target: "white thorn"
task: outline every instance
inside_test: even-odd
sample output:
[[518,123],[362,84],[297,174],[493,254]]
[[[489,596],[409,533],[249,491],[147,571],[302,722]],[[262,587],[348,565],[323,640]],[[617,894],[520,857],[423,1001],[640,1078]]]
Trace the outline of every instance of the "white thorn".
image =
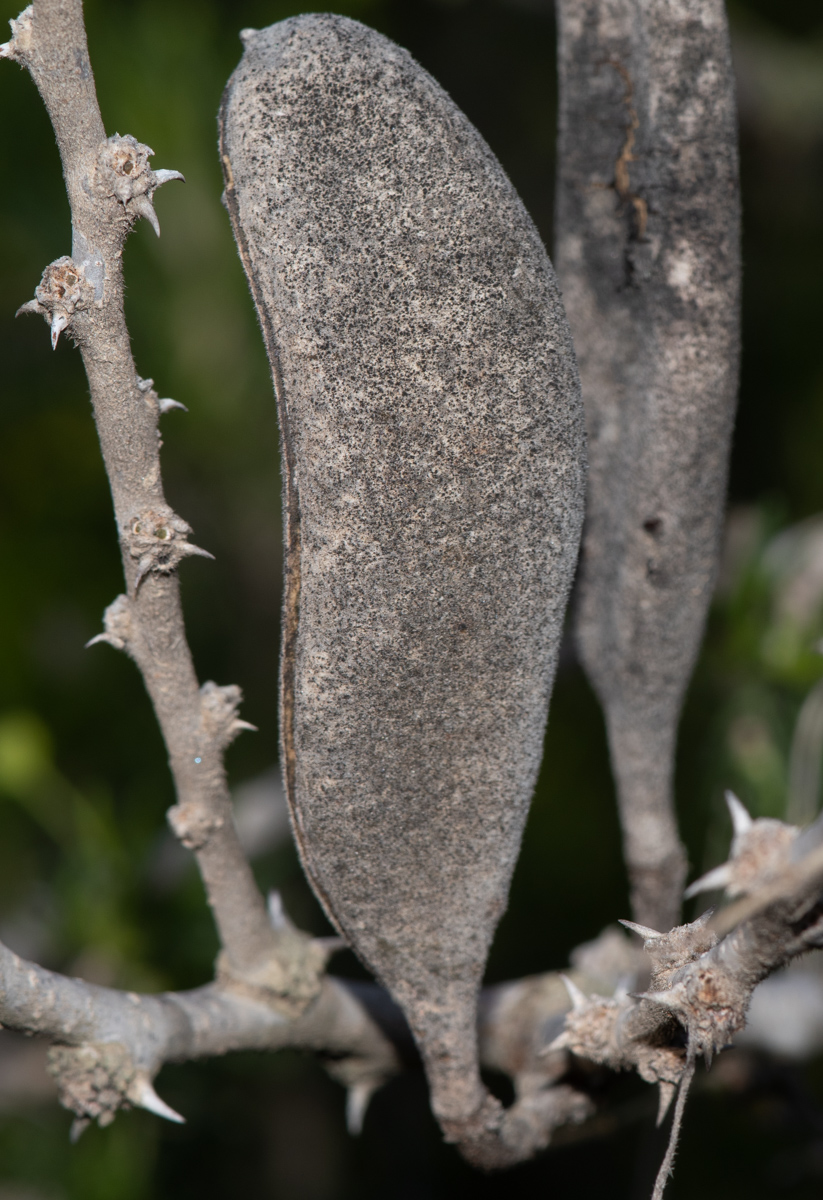
[[185,556],[198,556],[213,560],[215,556],[206,550],[186,541],[181,547],[181,553]]
[[327,937],[318,937],[312,939],[313,944],[317,946],[330,956],[335,953],[348,948],[348,944],[342,937],[336,936],[329,936]]
[[179,409],[185,412],[189,412],[186,406],[180,402],[169,398],[163,398],[158,400],[159,411],[164,414],[174,409]]
[[143,392],[150,391],[155,381],[151,378],[145,379],[138,377],[137,384],[139,390]]
[[656,1121],[656,1126],[660,1127],[665,1119],[667,1113],[677,1090],[677,1085],[668,1081],[659,1081],[659,1098],[658,1111]]
[[178,1124],[185,1123],[185,1118],[174,1110],[159,1097],[150,1082],[145,1078],[139,1078],[131,1089],[129,1097],[134,1104],[163,1118]]
[[239,36],[245,46],[250,40],[258,35],[259,31],[253,28],[245,28],[240,31]]
[[20,306],[16,312],[15,316],[31,314],[43,315],[44,310],[37,299],[32,299]]
[[267,905],[269,918],[272,928],[279,931],[294,928],[293,924],[285,911],[283,904],[282,897],[278,890],[274,889],[268,892]]
[[666,991],[654,992],[631,993],[632,998],[639,1000],[644,1000],[649,1001],[671,1010],[678,1010],[680,1006],[673,990],[664,990]]
[[358,1136],[362,1131],[364,1119],[370,1100],[379,1085],[371,1081],[357,1083],[348,1088],[346,1104],[346,1122],[349,1135]]
[[554,1052],[569,1048],[571,1044],[571,1040],[567,1031],[563,1030],[560,1034],[538,1052],[538,1057],[542,1057]]
[[68,326],[68,317],[64,314],[54,312],[51,323],[51,341],[53,349],[55,349],[61,332]]
[[139,216],[148,220],[152,226],[157,237],[160,238],[160,225],[151,200],[148,196],[143,195],[135,197],[130,201],[134,212]]
[[12,50],[12,43],[10,41],[6,43],[0,44],[0,58],[7,58],[11,59],[13,57]]
[[749,831],[753,824],[753,819],[740,800],[731,790],[726,790],[725,797],[732,821],[735,837],[740,837]]
[[730,863],[725,863],[710,871],[691,884],[684,893],[685,899],[689,899],[702,892],[725,889],[732,880],[732,869]]
[[174,170],[160,169],[153,172],[155,183],[157,187],[161,186],[166,183],[173,180],[179,180],[185,183],[185,178],[181,172]]
[[649,927],[633,922],[629,920],[619,919],[619,923],[631,931],[637,934],[646,941],[664,938],[667,935]]
[[567,991],[572,1005],[572,1009],[576,1011],[585,1008],[588,1003],[588,999],[579,987],[566,975],[561,973],[560,977],[565,985]]
[[259,728],[250,722],[237,718],[232,723],[232,731],[240,732],[245,731],[258,732]]
[[106,632],[103,632],[93,637],[83,647],[87,649],[97,644],[106,643],[118,650],[123,650],[126,644],[119,638]]

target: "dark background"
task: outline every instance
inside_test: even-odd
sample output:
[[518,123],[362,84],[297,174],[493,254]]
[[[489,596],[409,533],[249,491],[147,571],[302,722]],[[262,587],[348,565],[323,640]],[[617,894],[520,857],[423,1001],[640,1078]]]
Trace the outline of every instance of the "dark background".
[[[65,342],[52,354],[43,322],[12,317],[36,286],[44,265],[70,249],[68,209],[52,132],[31,80],[12,63],[0,68],[0,858],[0,937],[23,955],[96,981],[140,989],[193,986],[209,978],[217,943],[195,872],[165,880],[156,865],[172,790],[152,712],[132,664],[106,647],[83,650],[121,586],[120,558],[79,355]],[[217,560],[186,563],[182,578],[190,634],[200,677],[243,685],[246,717],[261,728],[230,750],[230,776],[236,784],[270,767],[277,755],[276,683],[281,566],[277,427],[266,360],[220,195],[215,116],[222,88],[241,54],[237,33],[301,11],[299,0],[89,0],[86,6],[90,48],[106,129],[135,135],[156,149],[155,166],[181,169],[189,182],[164,188],[157,201],[162,240],[142,221],[126,247],[127,311],[138,370],[191,410],[163,418],[167,496]],[[823,12],[819,0],[736,0],[731,10],[740,89],[745,261],[743,377],[732,471],[729,552],[681,734],[677,801],[694,868],[701,871],[724,857],[729,834],[721,790],[732,785],[756,814],[782,815],[791,731],[801,702],[822,671],[811,644],[823,633],[818,594],[800,615],[785,600],[792,573],[774,552],[775,536],[787,528],[808,541],[823,510]],[[0,1200],[128,1200],[236,1196],[310,1200],[438,1200],[455,1192],[478,1197],[645,1197],[660,1148],[651,1134],[648,1090],[627,1080],[603,1140],[557,1149],[527,1167],[491,1179],[472,1173],[439,1141],[419,1077],[399,1079],[376,1097],[357,1142],[344,1134],[342,1091],[312,1058],[242,1056],[163,1070],[157,1089],[189,1122],[178,1128],[136,1111],[68,1146],[69,1120],[11,1034],[0,1036]],[[563,966],[572,947],[629,913],[601,717],[569,647],[557,681],[543,771],[512,893],[488,968],[491,981]],[[553,13],[547,0],[353,0],[336,8],[378,28],[409,48],[453,95],[498,154],[551,248],[556,107]],[[691,1100],[671,1197],[817,1197],[823,1184],[823,1073],[814,1062],[799,1067],[762,1061],[737,1074],[715,1067]],[[279,886],[297,923],[321,933],[327,928],[288,845],[255,864],[262,887]],[[356,974],[357,963],[341,955],[334,969]],[[1,0],[0,18],[16,16],[17,4]]]

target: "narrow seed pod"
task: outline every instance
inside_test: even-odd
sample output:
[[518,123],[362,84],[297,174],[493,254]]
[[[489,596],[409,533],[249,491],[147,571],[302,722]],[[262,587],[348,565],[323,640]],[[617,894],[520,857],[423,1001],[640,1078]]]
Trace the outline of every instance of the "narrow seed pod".
[[287,566],[281,687],[282,758],[295,835],[307,875],[334,925],[399,1001],[417,1038],[443,1130],[475,1162],[496,1166],[535,1151],[505,1140],[503,1110],[481,1085],[477,1066],[476,999],[493,933],[503,910],[539,763],[563,616],[577,556],[584,488],[584,423],[571,341],[550,263],[528,215],[487,145],[433,79],[403,50],[360,24],[338,16],[308,15],[244,34],[245,53],[225,93],[220,124],[227,204],[266,340],[280,413],[285,480]]
[[677,923],[686,868],[672,803],[674,750],[682,701],[699,647],[717,566],[739,359],[739,199],[734,88],[723,0],[558,0],[560,91],[556,259],[580,365],[591,461],[577,621],[581,657],[605,711],[636,921],[665,930]]

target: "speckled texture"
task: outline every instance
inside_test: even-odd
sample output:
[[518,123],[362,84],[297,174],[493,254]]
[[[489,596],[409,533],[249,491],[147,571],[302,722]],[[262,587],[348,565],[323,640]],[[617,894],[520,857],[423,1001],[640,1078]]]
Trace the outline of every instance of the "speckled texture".
[[678,920],[686,863],[677,832],[672,793],[675,739],[682,701],[698,651],[718,560],[739,360],[740,222],[734,86],[723,0],[559,0],[560,126],[556,256],[579,361],[589,432],[591,466],[577,623],[582,660],[605,709],[637,921],[666,930]]
[[348,18],[315,15],[290,19],[247,38],[245,54],[228,86],[221,116],[228,205],[266,338],[279,403],[287,477],[287,591],[282,686],[283,759],[295,833],[306,872],[332,921],[403,1006],[422,1049],[436,1111],[451,1137],[465,1141],[467,1119],[483,1110],[484,1137],[493,1137],[498,1112],[485,1096],[476,1069],[476,998],[490,942],[505,903],[538,768],[563,616],[577,555],[584,490],[584,429],[575,359],[551,266],[532,222],[489,148],[440,87],[399,47]]

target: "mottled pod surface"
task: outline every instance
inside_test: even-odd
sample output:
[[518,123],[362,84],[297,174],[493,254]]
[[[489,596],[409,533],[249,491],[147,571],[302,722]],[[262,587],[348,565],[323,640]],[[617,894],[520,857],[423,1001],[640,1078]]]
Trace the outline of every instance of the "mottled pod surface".
[[560,100],[556,259],[578,355],[588,422],[591,465],[578,612],[580,654],[605,710],[637,921],[666,930],[678,921],[687,861],[678,837],[673,800],[674,747],[681,706],[700,644],[717,568],[738,372],[740,304],[740,215],[734,87],[724,0],[558,0]]
[[500,1112],[484,1095],[476,1067],[475,1001],[492,936],[503,909],[538,768],[564,610],[577,556],[584,490],[584,426],[574,354],[551,266],[530,218],[488,146],[435,81],[402,49],[350,19],[311,14],[245,36],[245,53],[227,88],[220,120],[227,204],[267,342],[280,412],[285,467],[287,568],[282,679],[282,754],[295,833],[306,872],[332,921],[407,1012],[427,1066],[435,1109],[452,1137],[466,1140],[466,1119],[479,1116],[491,1137]]

